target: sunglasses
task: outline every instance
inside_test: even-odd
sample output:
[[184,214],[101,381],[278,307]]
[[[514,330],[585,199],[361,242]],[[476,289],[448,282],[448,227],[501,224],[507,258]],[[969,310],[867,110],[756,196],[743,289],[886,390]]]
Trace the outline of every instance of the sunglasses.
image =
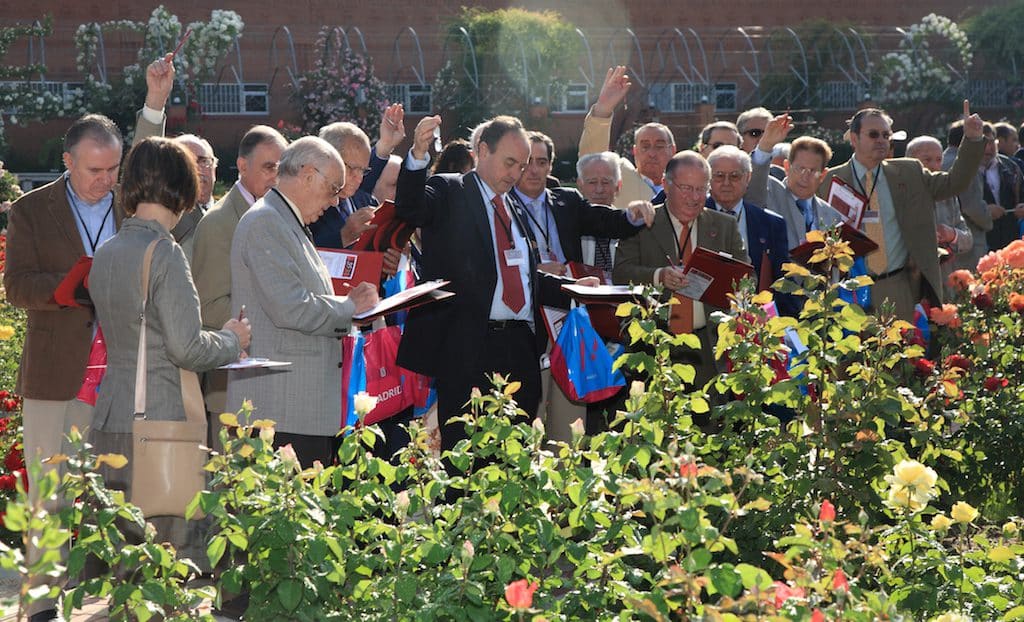
[[742,134],[749,135],[754,138],[760,138],[764,133],[765,129],[750,128],[752,129],[745,130]]
[[872,129],[864,133],[871,139],[874,140],[881,138],[888,141],[892,137],[893,133],[890,131],[881,131]]

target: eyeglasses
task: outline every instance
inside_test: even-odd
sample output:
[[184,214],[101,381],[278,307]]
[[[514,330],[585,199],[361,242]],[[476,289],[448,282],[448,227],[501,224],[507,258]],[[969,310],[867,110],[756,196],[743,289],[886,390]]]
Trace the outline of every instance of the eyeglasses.
[[698,186],[674,184],[670,179],[666,179],[666,184],[675,187],[681,192],[687,194],[695,194],[706,195],[708,191],[708,186],[696,187]]
[[360,167],[351,165],[346,163],[345,167],[354,174],[364,176],[370,172],[372,168],[366,167]]
[[790,170],[794,173],[801,176],[812,175],[816,175],[820,174],[822,169],[816,168],[811,168],[799,166],[791,167]]
[[887,141],[892,137],[893,133],[890,131],[881,131],[872,129],[874,130],[869,130],[865,133],[870,139],[875,140],[881,138]]
[[331,196],[334,197],[338,196],[342,192],[344,185],[335,185],[328,179],[324,173],[314,166],[313,168],[327,183],[331,191]]
[[764,133],[765,129],[754,128],[744,130],[743,134],[748,135],[754,138],[760,138]]
[[714,182],[722,183],[727,180],[734,183],[741,181],[745,174],[738,171],[733,171],[728,173],[722,172],[716,172],[711,175]]
[[215,168],[218,162],[217,158],[213,157],[202,156],[198,156],[196,159],[197,166],[201,168],[205,168],[210,169]]

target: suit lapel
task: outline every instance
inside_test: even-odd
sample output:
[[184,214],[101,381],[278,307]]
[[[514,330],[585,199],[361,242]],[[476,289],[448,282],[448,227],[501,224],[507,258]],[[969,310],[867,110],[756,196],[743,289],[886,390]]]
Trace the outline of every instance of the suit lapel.
[[68,199],[67,179],[65,175],[61,181],[51,187],[50,195],[47,201],[47,208],[51,212],[51,217],[61,232],[71,244],[73,249],[76,253],[76,258],[85,254],[85,248],[76,224],[76,218]]
[[469,215],[473,221],[479,235],[488,249],[494,249],[494,240],[490,224],[488,220],[486,210],[490,208],[484,201],[482,190],[476,172],[472,171],[460,178],[469,204]]
[[681,259],[679,251],[677,236],[677,232],[669,216],[667,205],[663,204],[656,213],[654,226],[652,228],[652,233],[663,255],[676,258],[677,260]]

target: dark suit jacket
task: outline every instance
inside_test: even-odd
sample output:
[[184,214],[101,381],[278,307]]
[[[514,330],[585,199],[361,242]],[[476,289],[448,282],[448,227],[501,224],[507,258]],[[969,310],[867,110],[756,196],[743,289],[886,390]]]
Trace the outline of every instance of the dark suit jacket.
[[[889,188],[901,234],[909,252],[908,269],[919,270],[926,283],[925,291],[913,293],[926,297],[934,304],[939,304],[943,298],[943,283],[937,255],[934,202],[954,196],[965,191],[975,176],[984,151],[984,141],[964,139],[956,159],[948,172],[929,172],[916,159],[902,158],[883,160],[882,167]],[[819,189],[819,196],[825,198],[833,175],[856,187],[850,161],[829,169]]]
[[[546,189],[547,198],[557,230],[561,247],[567,261],[583,262],[581,236],[587,235],[615,239],[624,239],[635,235],[640,229],[629,222],[626,211],[606,206],[590,204],[577,190],[569,188]],[[525,210],[517,194],[512,191],[509,195],[521,210]]]
[[[341,231],[347,219],[347,214],[343,214],[338,207],[332,207],[325,211],[323,215],[316,221],[309,225],[314,237],[314,245],[318,247],[340,249],[344,248],[341,242]],[[374,147],[371,151],[370,170],[364,177],[359,188],[350,199],[352,209],[356,210],[368,206],[376,206],[380,203],[371,193],[389,160],[378,157]]]
[[[397,361],[404,368],[433,377],[451,378],[472,373],[488,353],[479,350],[485,338],[492,300],[498,278],[495,265],[493,236],[475,173],[435,175],[426,180],[427,170],[411,171],[403,167],[398,178],[395,204],[398,217],[422,230],[421,278],[425,280],[444,279],[452,281],[446,289],[457,294],[451,299],[410,310]],[[539,334],[545,330],[539,316],[539,304],[568,307],[568,299],[559,287],[568,280],[540,273],[536,269],[536,246],[526,220],[513,201],[508,201],[514,223],[532,245],[529,256],[535,328]]]
[[1006,246],[1011,242],[1019,238],[1018,220],[1012,211],[1020,201],[1022,174],[1013,159],[997,153],[998,162],[999,186],[999,197],[994,197],[984,172],[980,174],[984,199],[987,204],[997,204],[1009,212],[1000,218],[993,221],[993,227],[986,235],[987,242],[990,250],[997,250]]
[[[759,279],[763,254],[767,251],[772,267],[772,280],[782,277],[782,264],[788,260],[788,240],[785,219],[780,215],[772,211],[763,209],[745,200],[743,206],[745,215],[747,232],[747,253]],[[715,201],[709,197],[706,203],[708,209],[715,210]]]

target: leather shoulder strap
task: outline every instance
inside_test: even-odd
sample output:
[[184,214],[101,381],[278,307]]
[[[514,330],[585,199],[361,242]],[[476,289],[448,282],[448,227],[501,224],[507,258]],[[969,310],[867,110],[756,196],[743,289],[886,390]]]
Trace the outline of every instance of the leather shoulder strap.
[[147,365],[146,348],[146,335],[147,331],[146,310],[148,299],[148,290],[150,270],[154,251],[161,238],[157,238],[148,245],[143,258],[141,278],[142,308],[140,315],[140,330],[137,360],[135,387],[135,417],[144,416],[146,400],[146,369]]

